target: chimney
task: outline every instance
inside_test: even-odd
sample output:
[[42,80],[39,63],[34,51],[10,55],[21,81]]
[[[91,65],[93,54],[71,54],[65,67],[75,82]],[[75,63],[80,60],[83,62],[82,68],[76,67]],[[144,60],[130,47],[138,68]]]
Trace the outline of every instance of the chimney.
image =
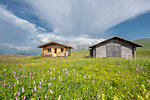
[[66,41],[66,46],[68,46],[68,41]]

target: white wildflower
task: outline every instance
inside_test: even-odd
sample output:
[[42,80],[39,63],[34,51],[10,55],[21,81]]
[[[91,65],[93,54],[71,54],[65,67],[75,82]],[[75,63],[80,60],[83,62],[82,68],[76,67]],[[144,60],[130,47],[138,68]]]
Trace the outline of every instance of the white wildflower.
[[41,79],[42,84],[43,83],[43,79]]
[[41,82],[38,83],[41,85]]
[[60,79],[60,76],[57,77]]
[[67,68],[64,68],[63,71],[67,71]]
[[45,99],[47,99],[47,95],[45,95]]
[[48,83],[48,87],[52,86],[51,85],[51,83]]
[[17,84],[19,84],[19,81],[17,79]]
[[93,82],[94,83],[95,83],[94,79]]
[[35,81],[32,82],[35,84]]
[[53,92],[51,89],[50,91],[51,95]]
[[50,77],[50,80],[52,80],[52,77]]
[[58,100],[62,99],[61,98],[61,95],[59,95]]
[[18,92],[18,96],[20,96],[20,92]]

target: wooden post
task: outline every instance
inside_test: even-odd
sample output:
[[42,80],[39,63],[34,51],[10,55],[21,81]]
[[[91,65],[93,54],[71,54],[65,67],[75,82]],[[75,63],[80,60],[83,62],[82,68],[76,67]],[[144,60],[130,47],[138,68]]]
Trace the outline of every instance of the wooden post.
[[42,58],[44,55],[44,48],[42,48]]

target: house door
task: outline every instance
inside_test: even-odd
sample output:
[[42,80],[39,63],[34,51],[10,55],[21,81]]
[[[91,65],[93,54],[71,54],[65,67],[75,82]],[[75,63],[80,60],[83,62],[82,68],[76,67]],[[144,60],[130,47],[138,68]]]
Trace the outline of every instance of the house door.
[[106,53],[108,58],[120,58],[121,56],[121,46],[107,46],[106,48],[107,52]]

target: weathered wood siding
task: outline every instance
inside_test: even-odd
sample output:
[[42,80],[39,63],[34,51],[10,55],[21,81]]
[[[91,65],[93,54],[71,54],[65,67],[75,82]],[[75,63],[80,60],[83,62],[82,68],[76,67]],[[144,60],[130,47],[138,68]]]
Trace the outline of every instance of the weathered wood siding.
[[137,48],[127,43],[122,43],[121,50],[122,48],[122,58],[135,58],[136,56],[136,49],[134,48]]
[[93,57],[96,58],[106,58],[106,57],[110,58],[114,57],[118,58],[122,57],[120,58],[132,58],[136,57],[136,51],[134,46],[130,45],[130,44],[123,41],[117,40],[112,40],[108,41],[102,44],[96,46],[93,50]]
[[103,45],[96,47],[96,58],[105,58],[106,56],[106,45],[104,43]]
[[93,58],[96,58],[96,48],[93,48]]

